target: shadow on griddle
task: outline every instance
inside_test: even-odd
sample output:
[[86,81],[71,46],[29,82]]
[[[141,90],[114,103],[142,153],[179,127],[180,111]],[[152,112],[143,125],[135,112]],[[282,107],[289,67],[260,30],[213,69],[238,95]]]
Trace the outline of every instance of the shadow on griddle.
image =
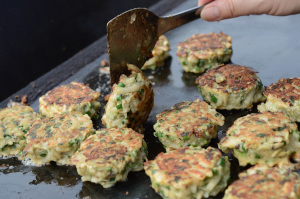
[[82,186],[82,190],[78,193],[79,198],[84,198],[88,197],[93,198],[103,198],[107,199],[122,198],[144,198],[159,199],[161,198],[158,194],[157,195],[153,189],[149,189],[149,187],[151,183],[150,178],[144,174],[144,171],[141,171],[137,172],[130,172],[128,176],[128,179],[124,182],[117,182],[116,185],[110,188],[103,188],[101,185],[90,182],[83,182]]
[[181,78],[185,85],[185,86],[190,87],[194,87],[196,86],[195,82],[196,78],[203,74],[203,73],[198,74],[185,72],[183,70],[182,75],[182,77]]
[[36,179],[30,182],[29,184],[36,185],[43,183],[48,184],[56,183],[59,186],[72,187],[76,185],[80,182],[81,182],[81,178],[77,173],[75,166],[58,166],[54,163],[50,163],[52,164],[40,167],[31,167],[32,173],[36,175]]

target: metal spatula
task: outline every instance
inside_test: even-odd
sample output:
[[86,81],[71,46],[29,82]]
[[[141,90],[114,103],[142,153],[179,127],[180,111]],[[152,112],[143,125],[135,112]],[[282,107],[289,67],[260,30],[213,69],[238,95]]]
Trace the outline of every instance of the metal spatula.
[[110,65],[111,81],[111,86],[119,81],[119,77],[123,74],[127,75],[131,72],[128,71],[127,64],[133,64],[140,68],[141,68],[147,59],[151,56],[151,52],[160,35],[168,31],[187,23],[199,18],[202,10],[205,5],[193,8],[177,14],[166,17],[159,17],[149,10],[142,8],[132,9],[112,19],[107,25],[108,49]]

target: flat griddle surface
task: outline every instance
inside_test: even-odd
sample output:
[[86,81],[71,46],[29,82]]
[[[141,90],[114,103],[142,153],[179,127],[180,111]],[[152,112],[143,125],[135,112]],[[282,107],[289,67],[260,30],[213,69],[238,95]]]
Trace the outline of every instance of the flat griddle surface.
[[[299,35],[300,29],[299,23],[300,15],[283,17],[263,16],[243,17],[211,23],[199,20],[181,27],[166,34],[171,44],[170,56],[167,60],[165,66],[154,71],[145,71],[145,77],[153,76],[155,96],[155,105],[145,126],[145,139],[148,145],[149,152],[148,159],[153,159],[159,153],[164,151],[163,147],[153,135],[153,125],[157,114],[177,103],[184,100],[193,100],[201,98],[194,84],[196,75],[183,72],[176,55],[176,47],[179,42],[196,33],[223,32],[232,36],[233,46],[233,53],[232,62],[241,65],[249,66],[258,71],[258,75],[266,87],[281,78],[300,77],[300,39]],[[74,166],[57,166],[53,164],[41,167],[26,166],[14,158],[0,160],[0,198],[83,198],[89,196],[93,198],[160,198],[150,186],[150,180],[143,171],[130,173],[126,182],[119,182],[113,188],[105,189],[100,185],[88,182],[82,182]],[[77,81],[88,83],[92,88],[101,91],[101,102],[105,103],[103,97],[110,92],[109,85],[109,75],[99,74],[100,62],[109,56],[105,53],[60,84],[66,84],[72,81]],[[256,105],[251,110],[235,111],[220,111],[226,118],[225,125],[219,128],[218,139],[214,139],[210,145],[215,147],[236,118],[252,113],[257,112]],[[229,154],[231,162],[231,182],[237,178],[238,173],[246,168],[238,166],[238,161]],[[196,6],[196,1],[186,1],[165,15],[172,14]],[[30,105],[38,112],[38,100]],[[101,128],[100,118],[95,124],[95,128]],[[214,198],[223,198],[221,194]],[[103,112],[103,108],[101,108],[101,117]]]

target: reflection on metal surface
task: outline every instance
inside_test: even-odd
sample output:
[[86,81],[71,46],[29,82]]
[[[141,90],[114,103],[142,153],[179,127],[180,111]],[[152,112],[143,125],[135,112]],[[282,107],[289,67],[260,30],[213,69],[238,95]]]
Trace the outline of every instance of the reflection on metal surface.
[[36,177],[37,178],[29,183],[30,184],[37,185],[41,183],[50,184],[54,183],[58,186],[61,186],[72,187],[79,183],[81,178],[77,173],[76,168],[73,166],[57,166],[55,163],[53,164],[40,167],[32,167],[32,173],[34,173]]

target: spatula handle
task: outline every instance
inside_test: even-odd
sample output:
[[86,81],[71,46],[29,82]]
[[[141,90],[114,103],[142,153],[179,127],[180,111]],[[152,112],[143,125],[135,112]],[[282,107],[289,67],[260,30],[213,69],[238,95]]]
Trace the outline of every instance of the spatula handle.
[[198,7],[192,8],[188,10],[172,15],[165,17],[161,17],[158,22],[159,23],[158,28],[159,26],[158,33],[160,35],[161,35],[166,32],[173,29],[192,21],[193,21],[200,18],[200,14],[202,10],[206,4],[203,5]]

